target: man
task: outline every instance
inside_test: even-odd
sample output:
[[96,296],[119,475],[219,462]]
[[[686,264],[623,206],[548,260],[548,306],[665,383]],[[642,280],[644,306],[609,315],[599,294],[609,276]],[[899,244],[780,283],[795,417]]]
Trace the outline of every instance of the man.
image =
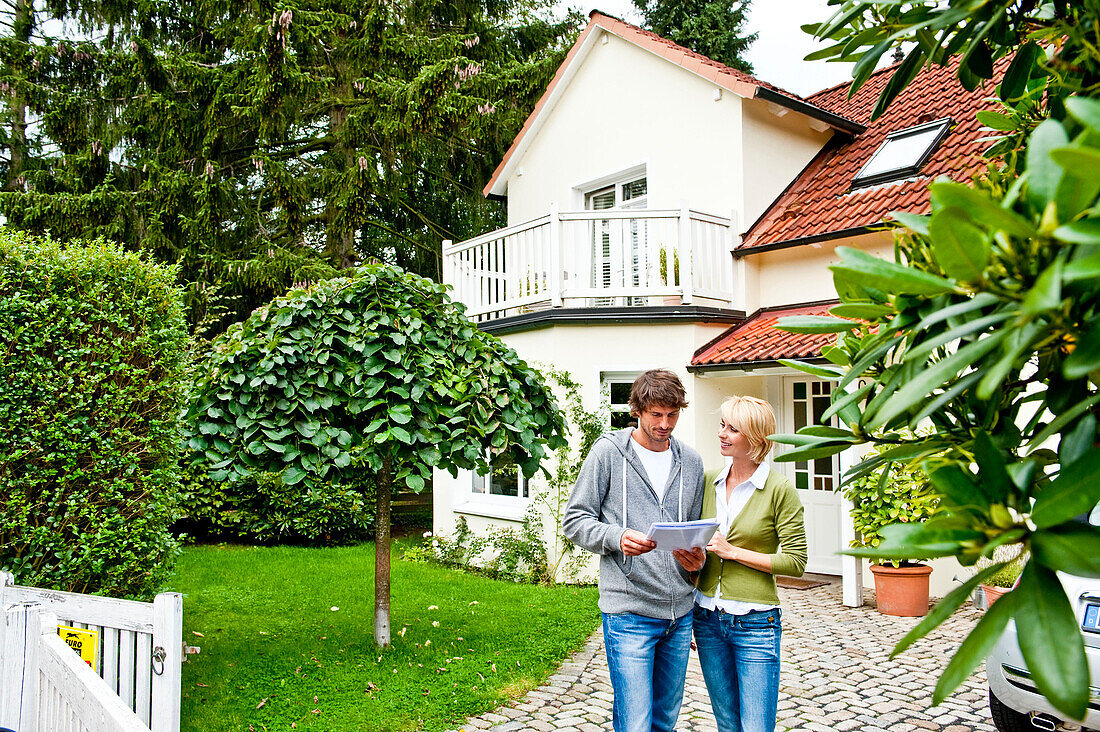
[[648,370],[633,382],[628,404],[639,426],[606,433],[597,440],[584,463],[563,515],[563,534],[577,544],[601,556],[599,586],[605,645],[614,697],[613,724],[615,732],[672,732],[682,703],[692,627],[693,585],[690,575],[704,565],[705,551],[654,552],[655,544],[645,534],[653,522],[697,520],[700,516],[704,492],[704,471],[699,453],[671,438],[681,410],[687,406],[684,387],[677,376],[668,370]]

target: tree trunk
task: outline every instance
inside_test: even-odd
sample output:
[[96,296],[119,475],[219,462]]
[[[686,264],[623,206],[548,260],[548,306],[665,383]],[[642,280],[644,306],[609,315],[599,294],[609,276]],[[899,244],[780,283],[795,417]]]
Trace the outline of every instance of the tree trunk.
[[[331,154],[343,174],[353,174],[359,168],[356,153],[348,147],[346,137],[349,133],[345,129],[349,113],[344,102],[355,98],[352,83],[348,76],[348,62],[344,59],[335,59],[331,65],[334,78],[332,90],[334,99],[338,100],[329,111],[329,133],[335,141]],[[357,260],[356,245],[356,230],[349,218],[346,204],[338,204],[336,196],[329,196],[326,205],[326,217],[327,227],[325,256],[336,269],[345,269],[355,266]],[[346,47],[346,32],[340,30],[341,47]]]
[[[9,172],[5,187],[9,191],[22,191],[24,187],[24,173],[27,152],[26,129],[26,108],[25,91],[17,81],[12,87],[12,98],[8,105],[10,111],[11,131],[9,140],[10,156]],[[15,38],[25,44],[29,43],[33,25],[33,13],[32,0],[16,0],[14,9],[13,32]],[[19,73],[21,79],[25,79],[27,75],[25,64],[30,54],[24,49],[21,53]]]
[[391,458],[387,456],[384,460],[383,465],[376,477],[377,508],[375,521],[376,535],[374,639],[378,646],[387,647],[391,645],[390,617],[390,548],[391,544],[390,527],[390,512],[392,471]]

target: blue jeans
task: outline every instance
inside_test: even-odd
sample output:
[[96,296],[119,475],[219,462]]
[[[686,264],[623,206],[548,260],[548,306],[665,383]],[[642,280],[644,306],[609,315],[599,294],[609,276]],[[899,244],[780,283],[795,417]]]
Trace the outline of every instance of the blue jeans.
[[697,605],[694,610],[694,633],[701,666],[719,732],[774,732],[776,721],[780,666],[781,614],[779,608],[736,615],[703,609]]
[[603,631],[610,677],[614,693],[613,712],[613,728],[615,732],[673,732],[683,699],[692,627],[692,613],[673,620],[662,620],[629,613],[610,614],[603,613]]

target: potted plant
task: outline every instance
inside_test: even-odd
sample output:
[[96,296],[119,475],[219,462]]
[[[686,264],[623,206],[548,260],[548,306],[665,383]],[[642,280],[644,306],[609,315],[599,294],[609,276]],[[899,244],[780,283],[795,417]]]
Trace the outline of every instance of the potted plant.
[[[851,513],[856,535],[851,544],[852,548],[875,548],[883,542],[882,529],[892,524],[922,522],[931,517],[938,506],[938,499],[923,470],[916,464],[887,462],[848,483],[843,490],[845,497],[854,505]],[[924,616],[929,609],[929,577],[932,568],[920,562],[872,559],[871,571],[874,577],[877,605],[881,613],[899,616]],[[877,448],[869,457],[885,452],[887,446]]]
[[[660,281],[663,285],[676,287],[680,285],[680,275],[678,251],[661,246],[659,250],[658,259]],[[682,303],[682,294],[672,294],[661,296],[661,305],[678,305]]]
[[998,562],[1009,562],[1004,567],[980,584],[985,600],[985,605],[987,609],[999,598],[1014,588],[1030,556],[1030,552],[1024,549],[1022,544],[1000,546],[995,550],[992,559],[980,558],[975,566],[979,570]]

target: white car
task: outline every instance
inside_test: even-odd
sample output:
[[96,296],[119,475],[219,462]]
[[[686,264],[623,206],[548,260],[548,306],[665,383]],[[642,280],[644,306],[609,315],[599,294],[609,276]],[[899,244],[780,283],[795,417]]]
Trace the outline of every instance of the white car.
[[[1100,729],[1100,579],[1088,579],[1059,573],[1059,577],[1072,603],[1084,640],[1090,678],[1090,701],[1085,719],[1081,722],[1063,721],[1060,714],[1036,689],[1017,643],[1016,625],[1011,620],[986,662],[991,715],[997,729],[1004,732]],[[1091,520],[1094,524],[1098,512],[1094,511]]]

